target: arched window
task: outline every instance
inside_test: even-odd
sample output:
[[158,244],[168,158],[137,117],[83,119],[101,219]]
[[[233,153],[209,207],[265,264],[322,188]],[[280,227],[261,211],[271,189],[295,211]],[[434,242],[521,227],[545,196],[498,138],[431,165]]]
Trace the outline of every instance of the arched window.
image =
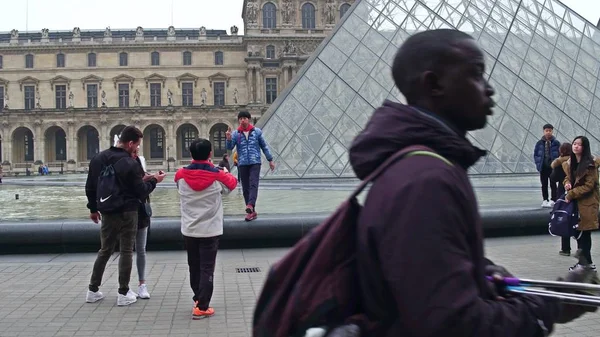
[[275,59],[275,47],[273,45],[269,45],[267,46],[266,47],[266,58],[269,59]]
[[187,65],[192,65],[192,53],[190,51],[186,51],[184,52],[183,53],[183,65],[189,66]]
[[224,63],[223,56],[223,52],[219,51],[218,51],[214,53],[215,62],[214,60],[215,65],[223,65]]
[[164,138],[164,133],[162,128],[159,127],[155,127],[150,130],[150,159],[164,159],[164,146],[163,142]]
[[160,53],[155,51],[151,53],[151,65],[154,66],[159,66],[160,64]]
[[340,18],[342,18],[351,6],[350,4],[346,3],[345,3],[341,5],[340,10]]
[[96,54],[94,53],[89,53],[88,56],[88,67],[96,67]]
[[216,158],[222,157],[227,151],[226,144],[226,133],[228,129],[228,126],[220,122],[211,128],[210,137],[212,142],[213,152],[213,157]]
[[305,29],[315,29],[315,21],[316,23],[315,14],[315,8],[313,4],[309,3],[305,3],[302,7],[302,28]]
[[262,14],[263,16],[263,28],[268,29],[272,29],[276,28],[276,7],[273,3],[269,2],[263,6]]

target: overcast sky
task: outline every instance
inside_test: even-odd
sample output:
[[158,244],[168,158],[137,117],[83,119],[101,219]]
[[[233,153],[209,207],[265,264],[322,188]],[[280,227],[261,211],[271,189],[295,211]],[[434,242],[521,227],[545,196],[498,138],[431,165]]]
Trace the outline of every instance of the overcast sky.
[[[70,30],[77,25],[83,30],[92,29],[103,29],[109,25],[112,29],[141,27],[148,28],[166,28],[172,23],[177,28],[197,28],[204,26],[208,29],[228,29],[233,25],[237,25],[242,34],[243,26],[241,15],[243,0],[98,0],[94,1],[84,0],[0,0],[0,30],[5,32],[15,28],[22,32],[27,30],[37,32],[44,28],[52,30]],[[595,25],[600,17],[600,0],[563,0],[563,2]],[[26,20],[27,2],[29,10],[28,20]],[[171,6],[173,2],[173,16],[171,19]]]

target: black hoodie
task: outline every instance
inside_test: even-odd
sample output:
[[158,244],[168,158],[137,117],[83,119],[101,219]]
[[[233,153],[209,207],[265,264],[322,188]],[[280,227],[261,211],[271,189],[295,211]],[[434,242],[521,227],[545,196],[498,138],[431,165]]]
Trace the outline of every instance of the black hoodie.
[[494,300],[485,277],[485,266],[482,225],[475,195],[466,172],[486,152],[475,147],[459,132],[434,115],[397,103],[386,101],[383,106],[376,110],[366,127],[355,139],[350,150],[350,162],[357,176],[363,179],[394,153],[410,145],[425,145],[452,162],[452,166],[437,158],[426,156],[415,156],[397,161],[378,178],[371,188],[358,221],[358,265],[364,302],[371,315],[387,311],[391,316],[392,325],[386,336],[414,337],[418,336],[439,337],[537,336],[543,331],[539,322],[543,322],[546,329],[551,330],[559,311],[558,303],[533,296],[514,297],[503,301]]

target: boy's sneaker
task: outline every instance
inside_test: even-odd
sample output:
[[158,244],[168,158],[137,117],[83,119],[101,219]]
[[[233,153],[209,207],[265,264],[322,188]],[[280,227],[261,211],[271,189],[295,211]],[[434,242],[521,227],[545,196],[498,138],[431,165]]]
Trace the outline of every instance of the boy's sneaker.
[[118,294],[117,303],[118,306],[126,306],[135,303],[137,300],[137,295],[133,291],[129,290],[127,294],[127,295]]
[[251,205],[247,205],[245,211],[248,214],[250,214],[254,212],[254,207]]
[[249,221],[248,222],[256,219],[257,218],[257,214],[256,212],[252,212],[248,214],[245,217],[245,221]]
[[147,288],[146,284],[143,284],[138,287],[138,292],[137,297],[141,298],[142,299],[150,299],[150,295],[147,289]]
[[201,310],[196,306],[195,305],[192,311],[192,319],[196,320],[208,317],[213,316],[215,313],[214,309],[210,307],[205,310]]
[[569,256],[571,255],[570,251],[561,251],[563,250],[559,251],[559,255],[564,256]]
[[587,269],[590,269],[596,272],[597,270],[595,264],[585,265],[583,265],[578,263],[573,266],[569,268],[569,271],[572,271],[578,268],[579,267]]
[[541,205],[542,208],[549,208],[550,206],[550,202],[548,200],[544,200]]
[[86,302],[89,303],[93,303],[98,301],[104,298],[104,297],[103,293],[99,291],[95,292],[88,290],[87,293],[86,298]]

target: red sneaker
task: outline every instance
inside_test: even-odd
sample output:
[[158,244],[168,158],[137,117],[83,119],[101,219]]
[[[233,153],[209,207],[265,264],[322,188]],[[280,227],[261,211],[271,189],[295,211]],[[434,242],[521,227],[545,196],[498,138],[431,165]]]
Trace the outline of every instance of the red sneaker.
[[256,219],[257,218],[257,214],[256,212],[252,212],[248,214],[247,214],[245,218],[245,221],[249,221],[248,222]]
[[254,209],[255,208],[251,205],[247,205],[245,211],[248,215],[249,214],[253,213]]
[[208,317],[213,316],[215,313],[214,309],[210,307],[205,310],[201,310],[196,306],[195,305],[192,311],[192,319],[196,320]]

